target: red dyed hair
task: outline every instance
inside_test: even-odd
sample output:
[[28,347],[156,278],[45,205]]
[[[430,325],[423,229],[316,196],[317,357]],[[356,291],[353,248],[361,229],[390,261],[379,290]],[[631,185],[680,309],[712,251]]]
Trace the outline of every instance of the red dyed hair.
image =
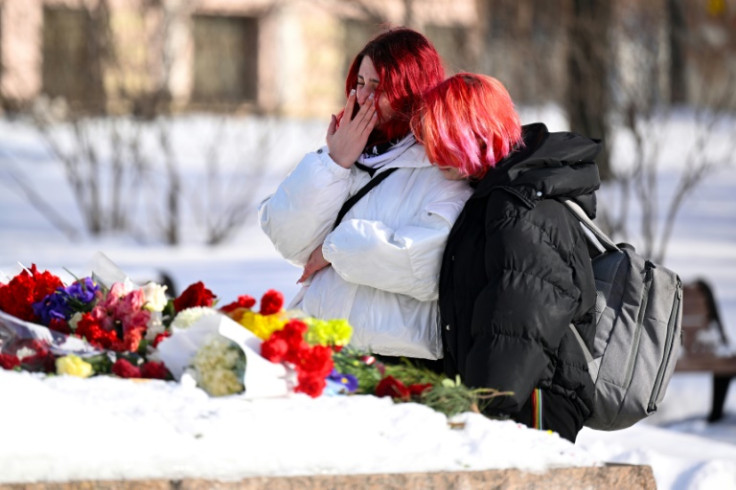
[[372,61],[379,76],[380,82],[375,94],[375,101],[382,95],[386,96],[395,114],[391,119],[375,129],[369,140],[370,145],[406,135],[410,130],[410,120],[424,92],[440,83],[445,77],[444,67],[440,56],[429,40],[423,35],[411,29],[402,27],[388,30],[376,36],[357,54],[350,67],[346,80],[345,89],[346,97],[356,86],[359,67],[364,57],[368,56]]
[[418,141],[423,143],[430,161],[441,166],[455,167],[465,177],[480,178],[513,150],[518,145],[522,144],[520,119],[508,92],[501,82],[492,77],[479,74],[459,73],[427,92],[419,109],[411,122],[411,127]]

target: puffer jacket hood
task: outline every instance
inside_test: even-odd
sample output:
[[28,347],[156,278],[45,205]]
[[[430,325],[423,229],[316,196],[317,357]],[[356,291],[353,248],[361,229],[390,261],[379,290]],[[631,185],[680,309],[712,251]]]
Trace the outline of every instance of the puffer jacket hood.
[[473,198],[484,197],[495,187],[506,186],[513,188],[522,196],[553,198],[569,198],[575,201],[584,209],[592,220],[596,216],[596,203],[594,191],[598,189],[600,182],[598,168],[594,161],[602,146],[600,141],[569,132],[549,132],[544,124],[536,123],[523,127],[524,146],[498,163],[496,169],[489,171],[487,177],[478,184]]

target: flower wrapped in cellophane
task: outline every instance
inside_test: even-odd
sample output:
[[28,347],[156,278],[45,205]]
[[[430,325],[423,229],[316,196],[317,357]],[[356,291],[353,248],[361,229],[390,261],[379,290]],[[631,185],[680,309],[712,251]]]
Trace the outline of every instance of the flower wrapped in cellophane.
[[244,353],[237,343],[223,336],[218,335],[212,337],[198,349],[192,361],[192,368],[196,384],[212,396],[222,396],[240,393],[245,390],[244,381],[246,362]]
[[283,310],[283,296],[279,291],[269,290],[262,297],[258,311],[253,309],[257,302],[252,296],[242,295],[235,301],[216,310],[212,308],[198,308],[182,311],[175,316],[171,324],[171,336],[158,345],[159,355],[177,380],[192,379],[200,387],[213,396],[230,395],[243,393],[246,398],[286,395],[295,392],[318,397],[329,387],[329,393],[349,393],[357,388],[355,378],[335,371],[332,355],[349,342],[352,329],[345,320],[319,320]]
[[283,295],[275,290],[268,290],[261,299],[259,311],[254,311],[255,299],[248,296],[242,296],[235,302],[223,307],[223,311],[263,341],[260,352],[262,356],[272,362],[285,364],[296,376],[295,392],[304,393],[312,397],[320,396],[329,385],[331,393],[353,393],[357,387],[353,377],[339,373],[334,369],[333,354],[340,351],[349,342],[353,329],[345,319],[322,320],[306,316],[298,312],[286,312],[283,308]]

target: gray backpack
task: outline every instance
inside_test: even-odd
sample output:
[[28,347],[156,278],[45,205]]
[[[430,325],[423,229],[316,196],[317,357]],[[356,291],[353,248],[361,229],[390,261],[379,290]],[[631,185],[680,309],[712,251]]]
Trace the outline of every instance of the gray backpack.
[[589,235],[590,242],[602,252],[592,259],[597,292],[596,307],[596,331],[592,353],[588,348],[577,330],[571,325],[586,357],[590,374],[595,385],[595,398],[591,417],[585,422],[585,426],[599,430],[615,430],[627,428],[656,411],[674,371],[681,345],[682,295],[682,283],[677,274],[640,256],[631,245],[624,243],[617,245],[594,224],[575,202],[564,201],[585,227],[593,233],[598,242]]

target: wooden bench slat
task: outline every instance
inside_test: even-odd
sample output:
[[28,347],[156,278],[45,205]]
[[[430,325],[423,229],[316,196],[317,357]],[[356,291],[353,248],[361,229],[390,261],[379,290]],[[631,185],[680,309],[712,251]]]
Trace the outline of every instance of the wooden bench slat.
[[736,356],[728,357],[698,356],[687,356],[679,359],[676,365],[675,372],[694,372],[699,371],[710,372],[721,375],[732,375],[736,374]]

